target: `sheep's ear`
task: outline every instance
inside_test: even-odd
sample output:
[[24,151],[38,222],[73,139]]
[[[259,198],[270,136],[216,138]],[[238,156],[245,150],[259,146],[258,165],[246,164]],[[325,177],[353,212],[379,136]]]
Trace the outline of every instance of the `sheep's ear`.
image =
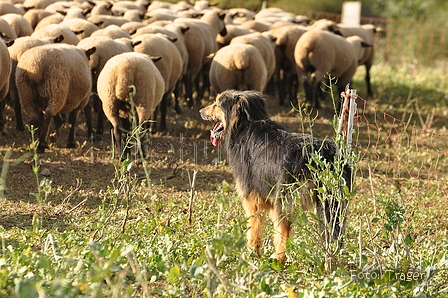
[[137,31],[138,30],[133,30],[129,32],[130,35],[134,35]]
[[135,41],[131,41],[131,45],[133,48],[138,45],[142,43],[142,40],[137,40]]
[[174,43],[175,42],[178,40],[176,37],[169,36],[167,35],[163,35],[165,38]]
[[199,18],[200,18],[205,14],[201,13],[193,13],[192,16],[192,18],[196,19]]
[[152,61],[155,62],[156,62],[162,59],[162,57],[160,56],[149,56]]
[[82,11],[82,15],[85,16],[86,16],[91,12],[93,7],[88,7],[90,8],[87,8]]
[[366,47],[371,47],[373,46],[369,44],[364,41],[361,41],[361,47],[365,48]]
[[239,16],[237,17],[244,18],[246,16],[243,12],[239,12],[237,15]]
[[96,52],[96,47],[93,47],[87,50],[86,51],[86,55],[89,60],[90,58],[90,56]]
[[191,28],[188,26],[182,26],[180,27],[182,34],[183,34],[189,30]]
[[6,46],[9,47],[13,45],[15,41],[16,40],[8,40],[10,41],[5,41]]
[[94,1],[87,0],[86,2],[93,7],[97,5],[96,4]]
[[84,33],[84,30],[82,29],[80,30],[72,30],[72,32],[76,35]]
[[64,36],[62,34],[60,35],[54,39],[53,40],[54,43],[60,43],[64,40]]
[[222,11],[218,13],[219,18],[222,20],[224,20],[224,19],[226,15],[227,14],[223,11]]
[[140,21],[141,19],[142,21],[145,17],[145,14],[139,14]]
[[100,27],[102,26],[104,22],[102,21],[100,21],[93,24],[97,26]]
[[30,10],[35,8],[35,6],[25,6],[27,7],[23,7],[25,11],[26,12]]
[[121,11],[119,11],[115,13],[117,14],[115,15],[119,16],[123,16],[125,14]]
[[68,15],[67,14],[67,12],[65,11],[60,10],[56,10],[56,12],[64,16]]
[[106,2],[108,3],[105,5],[105,7],[107,10],[111,10],[111,9],[113,5],[114,4],[110,2]]
[[143,16],[143,20],[147,20],[148,19],[152,17],[150,15],[146,15],[146,14]]

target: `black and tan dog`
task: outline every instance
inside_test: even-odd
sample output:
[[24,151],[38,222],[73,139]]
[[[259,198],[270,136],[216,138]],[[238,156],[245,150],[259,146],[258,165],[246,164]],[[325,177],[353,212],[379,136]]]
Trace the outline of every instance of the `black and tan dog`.
[[[286,131],[282,126],[268,118],[264,97],[261,93],[254,91],[241,91],[229,90],[219,94],[213,104],[200,110],[201,117],[205,120],[216,122],[210,137],[212,144],[217,146],[224,142],[227,153],[227,159],[234,176],[237,190],[248,218],[248,246],[255,249],[259,255],[262,242],[262,232],[263,216],[260,211],[267,211],[274,224],[275,231],[274,238],[274,244],[277,258],[280,262],[285,263],[285,246],[291,232],[290,214],[292,197],[292,192],[299,191],[301,199],[301,207],[306,210],[314,205],[321,221],[330,225],[330,239],[336,239],[344,232],[345,220],[346,200],[332,200],[319,198],[315,190],[320,182],[311,179],[312,175],[308,166],[312,152],[318,153],[324,161],[333,163],[337,150],[335,143],[330,140],[322,140],[307,134],[291,133]],[[351,174],[350,167],[344,166],[340,178],[341,187],[349,184]],[[290,185],[296,185],[295,191]]]

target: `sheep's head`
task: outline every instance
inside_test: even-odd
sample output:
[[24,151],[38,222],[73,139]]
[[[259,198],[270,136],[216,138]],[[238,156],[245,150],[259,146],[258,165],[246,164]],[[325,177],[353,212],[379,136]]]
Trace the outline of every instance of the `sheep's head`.
[[227,90],[217,95],[216,99],[214,103],[200,110],[199,113],[204,120],[215,122],[215,125],[211,131],[210,140],[214,146],[219,146],[224,139],[226,135],[250,122],[268,119],[265,102],[263,95],[256,91],[245,91]]

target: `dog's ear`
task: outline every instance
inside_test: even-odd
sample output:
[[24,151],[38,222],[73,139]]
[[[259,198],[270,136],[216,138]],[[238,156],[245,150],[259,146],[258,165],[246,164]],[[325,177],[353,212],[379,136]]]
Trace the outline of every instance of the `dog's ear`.
[[248,121],[264,120],[268,118],[265,101],[263,96],[261,93],[252,91],[245,91],[240,94],[238,102],[240,113],[244,113]]

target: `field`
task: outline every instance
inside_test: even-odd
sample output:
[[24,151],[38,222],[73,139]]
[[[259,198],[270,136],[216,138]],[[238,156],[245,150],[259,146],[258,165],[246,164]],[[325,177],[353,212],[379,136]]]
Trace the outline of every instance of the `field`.
[[[14,131],[12,113],[9,109],[7,134],[0,137],[1,174],[0,219],[0,297],[292,297],[321,296],[434,297],[447,295],[448,266],[447,203],[448,79],[446,73],[433,69],[413,69],[405,65],[397,67],[382,63],[380,58],[371,71],[375,97],[370,99],[366,97],[363,68],[359,68],[353,85],[361,97],[354,139],[354,152],[359,159],[352,164],[357,171],[355,191],[350,201],[346,248],[338,255],[335,270],[328,275],[324,268],[324,252],[319,245],[312,215],[297,210],[294,238],[288,242],[288,260],[285,267],[272,258],[271,225],[267,225],[262,257],[256,257],[245,245],[246,218],[236,195],[232,176],[227,166],[225,153],[208,143],[211,124],[200,120],[198,103],[192,110],[184,106],[180,116],[170,110],[167,133],[153,135],[147,147],[150,153],[148,160],[119,163],[113,160],[110,136],[107,132],[100,141],[88,142],[82,125],[78,130],[78,149],[65,149],[66,131],[45,154],[34,154],[31,131],[20,132]],[[308,117],[288,107],[279,107],[275,98],[269,97],[268,107],[271,117],[293,131],[306,131],[320,137],[334,138],[333,114],[329,101],[318,114]]]

